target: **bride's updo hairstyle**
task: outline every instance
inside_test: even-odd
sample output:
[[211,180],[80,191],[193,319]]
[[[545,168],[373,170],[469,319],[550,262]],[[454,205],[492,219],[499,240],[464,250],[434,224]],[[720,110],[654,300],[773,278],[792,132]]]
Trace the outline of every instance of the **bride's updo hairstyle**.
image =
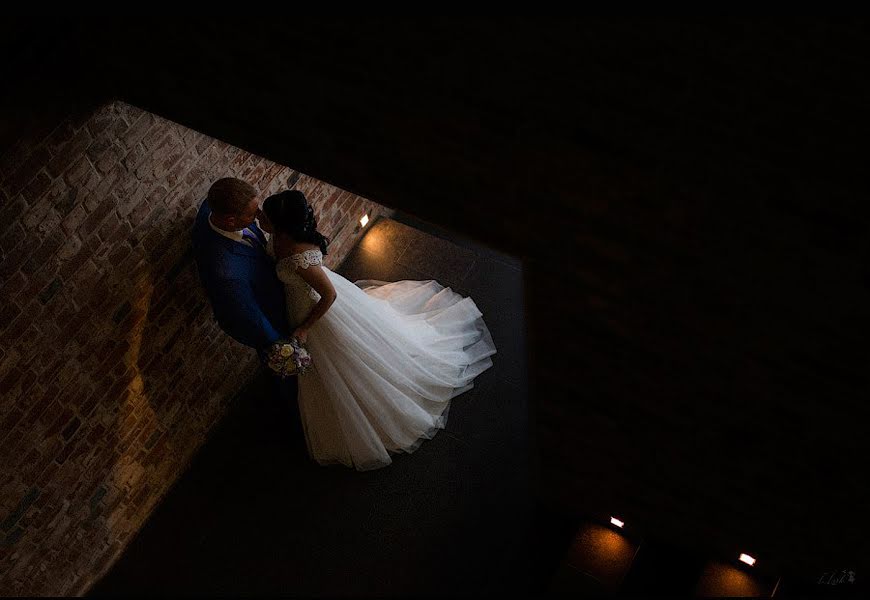
[[297,190],[287,190],[268,197],[263,204],[263,210],[275,229],[292,237],[295,241],[311,243],[319,246],[323,255],[327,254],[329,239],[317,231],[317,225],[313,208],[308,203],[303,193]]

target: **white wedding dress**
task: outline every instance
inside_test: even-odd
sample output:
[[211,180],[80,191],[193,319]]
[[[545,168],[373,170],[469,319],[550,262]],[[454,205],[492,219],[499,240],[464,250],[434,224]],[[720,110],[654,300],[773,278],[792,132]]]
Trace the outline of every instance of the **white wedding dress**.
[[321,296],[295,271],[319,264],[335,288],[337,296],[330,308],[309,330],[307,345],[312,357],[312,367],[298,378],[298,404],[309,454],[320,465],[342,464],[364,472],[391,464],[390,453],[411,453],[445,426],[451,399],[473,387],[475,378],[491,366],[496,349],[479,309],[471,298],[465,298],[434,280],[385,282],[373,280],[351,282],[322,265],[322,253],[315,248],[284,258],[276,263],[277,275],[285,284],[289,322],[294,328],[303,322]]

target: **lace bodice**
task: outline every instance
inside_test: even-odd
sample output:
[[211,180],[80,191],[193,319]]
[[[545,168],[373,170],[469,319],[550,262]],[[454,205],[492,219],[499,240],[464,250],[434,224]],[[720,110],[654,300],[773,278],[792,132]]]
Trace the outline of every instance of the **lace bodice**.
[[[291,325],[295,327],[305,320],[311,309],[320,299],[320,294],[315,290],[298,274],[297,269],[306,269],[313,265],[322,265],[322,252],[318,249],[310,249],[278,260],[276,264],[277,276],[285,285],[286,300],[288,315]],[[271,238],[268,245],[268,252],[274,257],[274,249]]]
[[312,265],[318,265],[322,264],[322,252],[318,249],[310,249],[299,253],[286,257],[280,261],[286,265],[292,264],[291,270],[296,267],[305,269]]

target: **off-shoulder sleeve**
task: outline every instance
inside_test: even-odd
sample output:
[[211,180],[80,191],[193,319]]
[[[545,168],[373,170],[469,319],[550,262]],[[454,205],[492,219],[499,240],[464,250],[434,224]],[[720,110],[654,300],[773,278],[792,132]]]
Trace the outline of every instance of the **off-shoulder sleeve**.
[[312,249],[283,258],[276,263],[277,274],[280,280],[286,283],[290,281],[293,273],[299,268],[305,269],[313,265],[318,265],[322,264],[322,254],[320,250]]

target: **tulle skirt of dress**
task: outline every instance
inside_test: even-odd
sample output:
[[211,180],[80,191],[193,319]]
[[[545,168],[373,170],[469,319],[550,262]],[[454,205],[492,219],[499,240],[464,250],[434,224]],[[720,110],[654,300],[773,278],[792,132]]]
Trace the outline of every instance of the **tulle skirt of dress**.
[[364,472],[391,464],[390,453],[411,453],[445,426],[451,399],[473,387],[475,378],[492,365],[491,357],[497,351],[476,303],[433,280],[385,282],[367,279],[353,283],[323,266],[338,295],[326,314],[311,327],[307,342],[314,362],[308,372],[298,377],[300,415],[310,456],[321,465],[342,464]]

